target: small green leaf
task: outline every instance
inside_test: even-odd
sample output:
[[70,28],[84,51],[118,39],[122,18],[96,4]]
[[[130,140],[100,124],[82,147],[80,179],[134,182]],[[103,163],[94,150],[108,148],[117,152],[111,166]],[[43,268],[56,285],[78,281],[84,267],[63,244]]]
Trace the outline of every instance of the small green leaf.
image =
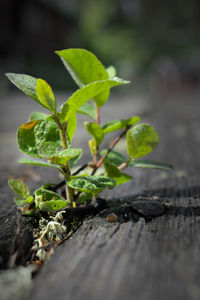
[[18,163],[30,165],[40,166],[47,167],[51,167],[55,168],[60,169],[60,166],[55,164],[53,164],[39,160],[36,160],[28,158],[23,158],[25,159],[20,159],[18,162]]
[[76,148],[65,149],[61,148],[59,144],[52,142],[45,142],[41,144],[38,151],[39,151],[40,155],[48,159],[50,159],[52,164],[57,164],[61,165],[78,156],[81,155],[82,151],[82,149]]
[[113,79],[116,75],[116,68],[115,70],[114,66],[109,66],[106,70],[109,76],[109,79]]
[[157,133],[153,127],[147,124],[140,124],[136,125],[127,132],[127,148],[128,154],[131,159],[142,157],[153,151],[156,147],[159,141],[159,137]]
[[71,117],[68,122],[67,129],[67,133],[70,141],[71,141],[75,133],[77,126],[77,122],[76,113],[74,113]]
[[39,203],[39,210],[43,211],[50,212],[56,211],[64,208],[69,204],[68,201],[64,200],[55,200],[57,201],[52,200],[51,201],[47,201]]
[[[62,116],[64,113],[62,112],[67,111],[65,116],[64,118],[65,123],[69,120],[73,113],[74,113],[85,103],[89,100],[93,99],[94,97],[105,90],[105,89],[124,84],[129,83],[128,81],[120,82],[122,81],[115,80],[111,80],[107,79],[109,80],[97,81],[89,84],[76,91],[68,100],[63,106],[61,112]],[[101,106],[105,104],[105,102],[96,101],[97,105]],[[67,106],[67,110],[66,109],[66,104]]]
[[[112,150],[113,151],[110,151],[107,157],[107,159],[109,159],[112,164],[116,166],[119,166],[126,161],[127,161],[126,157],[124,156],[120,153]],[[105,155],[107,152],[107,150],[105,149],[103,150],[102,150],[100,154],[101,154],[101,156]]]
[[124,120],[119,120],[111,121],[107,123],[102,127],[104,132],[104,134],[105,134],[121,129],[128,127],[126,126],[134,125],[140,121],[140,118],[136,116],[133,116],[132,118]]
[[24,198],[20,197],[15,197],[13,198],[14,202],[18,205],[16,206],[20,206],[20,207],[25,205],[26,204],[26,200]]
[[73,179],[67,182],[68,186],[69,186],[80,191],[88,193],[97,194],[101,192],[106,188],[113,189],[116,184],[115,180],[112,179],[104,176],[87,176],[85,177],[80,177],[76,179]]
[[28,119],[29,122],[35,120],[45,120],[48,116],[48,115],[42,112],[35,112],[31,113],[31,114]]
[[59,130],[55,122],[53,121],[52,121],[35,120],[24,124],[18,129],[17,136],[19,148],[21,151],[33,157],[41,158],[41,157],[38,153],[38,148],[41,143],[45,141],[51,141],[61,143]]
[[104,138],[104,133],[102,128],[96,123],[88,122],[84,122],[84,125],[89,134],[91,135],[96,142],[97,145],[101,144]]
[[83,193],[85,194],[81,194],[77,200],[76,203],[79,205],[87,203],[91,201],[92,199],[92,194],[88,193]]
[[94,120],[95,120],[96,117],[94,105],[93,107],[91,104],[87,103],[83,104],[77,111],[77,113],[78,113],[86,115]]
[[139,167],[148,168],[164,170],[169,170],[174,169],[172,168],[174,167],[169,164],[164,163],[150,160],[134,160],[129,163],[129,166]]
[[7,73],[6,75],[11,82],[22,91],[27,95],[32,98],[38,103],[41,105],[42,105],[40,101],[37,96],[36,90],[36,86],[37,80],[36,78],[28,75],[11,73]]
[[31,196],[28,196],[25,200],[26,203],[29,204],[33,203],[34,199],[33,196],[29,195]]
[[75,166],[81,157],[82,155],[82,151],[80,154],[73,158],[69,161],[70,167],[71,168]]
[[92,156],[96,154],[97,152],[97,144],[95,140],[89,140],[88,142],[89,148],[91,152]]
[[13,179],[9,179],[11,180],[8,180],[8,183],[11,189],[12,189],[20,196],[24,198],[27,198],[30,194],[30,193],[29,189],[25,183],[20,180]]
[[[42,202],[54,200],[56,201],[58,200],[62,200],[66,201],[63,197],[58,194],[54,192],[43,188],[40,188],[35,191],[35,197],[40,199],[39,202]],[[37,203],[37,200],[36,201]]]
[[45,108],[46,108],[53,113],[56,113],[56,101],[52,90],[49,84],[44,80],[39,78],[38,80],[37,78],[36,88],[37,96],[40,101]]
[[105,159],[103,163],[106,173],[107,176],[112,178],[116,181],[116,185],[119,185],[124,183],[132,179],[132,176],[129,175],[121,172],[120,170],[107,159]]

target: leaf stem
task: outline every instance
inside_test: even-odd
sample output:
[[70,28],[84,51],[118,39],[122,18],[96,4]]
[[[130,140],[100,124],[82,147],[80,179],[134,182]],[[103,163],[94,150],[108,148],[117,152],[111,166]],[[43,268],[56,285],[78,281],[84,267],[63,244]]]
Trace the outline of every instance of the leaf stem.
[[90,175],[94,175],[99,167],[101,167],[102,164],[104,159],[105,159],[112,150],[114,147],[118,142],[127,132],[131,126],[127,126],[121,133],[121,134],[114,139],[110,145],[106,153],[103,155],[94,168],[92,174]]
[[100,112],[99,107],[95,102],[95,106],[96,118],[96,123],[99,124],[100,124]]
[[131,160],[132,159],[128,159],[127,161],[122,163],[118,168],[120,171],[124,170],[127,166],[128,168],[128,165]]

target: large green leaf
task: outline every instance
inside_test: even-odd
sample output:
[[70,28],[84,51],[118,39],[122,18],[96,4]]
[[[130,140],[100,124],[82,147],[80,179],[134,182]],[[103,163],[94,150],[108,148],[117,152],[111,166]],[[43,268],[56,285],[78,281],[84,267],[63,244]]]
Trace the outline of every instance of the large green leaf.
[[140,121],[140,117],[134,116],[133,117],[125,120],[119,120],[111,121],[107,123],[102,127],[104,132],[104,134],[105,134],[121,129],[128,127],[126,126],[134,125]]
[[159,137],[157,133],[153,127],[147,124],[140,124],[136,125],[127,132],[127,148],[128,154],[131,159],[142,157],[153,151],[156,147],[159,141]]
[[86,103],[82,105],[77,111],[77,113],[84,114],[88,116],[94,120],[95,120],[96,117],[95,110],[94,106],[88,103]]
[[52,142],[42,142],[40,146],[38,151],[40,154],[42,156],[46,158],[51,160],[51,163],[61,165],[66,163],[70,160],[82,154],[82,149],[76,148],[65,149],[61,148],[59,144]]
[[20,126],[17,133],[17,137],[19,148],[21,151],[33,157],[40,157],[40,155],[38,153],[38,148],[35,135],[35,130],[36,126],[41,124],[42,121],[40,120],[36,120],[29,122]]
[[103,140],[104,136],[104,134],[103,130],[100,126],[99,124],[90,122],[84,122],[84,125],[89,134],[91,135],[96,142],[97,145],[101,144]]
[[132,176],[129,175],[121,172],[118,168],[109,161],[109,159],[105,159],[103,163],[106,173],[107,176],[112,178],[116,181],[116,185],[119,185],[124,183],[132,179]]
[[61,144],[59,129],[54,121],[36,120],[32,121],[22,125],[18,130],[17,134],[19,149],[23,152],[29,155],[29,156],[41,158],[41,157],[38,153],[38,148],[41,143],[47,141],[51,141],[56,142]]
[[39,160],[36,160],[28,158],[23,158],[25,159],[20,159],[18,162],[22,164],[34,165],[36,166],[51,167],[55,168],[60,169],[60,166],[55,164],[53,164]]
[[134,160],[129,163],[129,166],[139,167],[148,168],[164,170],[169,170],[173,169],[173,166],[169,164],[164,163],[150,160]]
[[40,101],[37,96],[36,89],[37,78],[27,75],[23,74],[7,73],[6,75],[11,82],[22,91],[27,95],[32,98],[38,103],[42,105]]
[[[93,53],[84,49],[65,49],[67,50],[55,51],[60,57],[64,65],[67,69],[70,74],[79,87],[83,87],[83,86],[93,82],[101,80],[105,80],[109,78],[107,71],[103,65]],[[102,92],[93,96],[96,101],[101,103],[105,103],[109,96],[109,88]]]
[[45,108],[46,108],[53,113],[56,113],[56,101],[52,90],[49,84],[44,80],[39,78],[38,80],[37,78],[36,88],[37,96],[40,101]]
[[88,193],[97,194],[101,192],[106,188],[113,189],[116,184],[115,180],[112,179],[104,176],[83,176],[85,177],[81,177],[68,181],[67,183],[70,187],[78,190],[84,192]]
[[[115,86],[125,84],[130,82],[126,81],[122,81],[117,79],[115,80],[107,80],[99,81],[89,84],[78,90],[69,98],[67,102],[63,105],[61,114],[62,113],[63,115],[63,111],[66,111],[66,114],[64,118],[64,121],[68,121],[72,115],[74,113],[85,103],[89,100],[90,100],[96,95],[97,95],[103,91],[107,88],[110,88]],[[98,106],[100,106],[104,104],[103,102],[97,102]],[[66,108],[67,105],[67,110]]]
[[31,113],[31,114],[28,119],[28,121],[39,120],[47,120],[45,119],[49,116],[48,115],[42,112],[35,112]]
[[30,194],[30,193],[29,189],[25,183],[20,180],[15,179],[12,179],[8,180],[8,183],[11,188],[12,189],[20,196],[24,198],[27,198]]
[[47,201],[39,203],[39,210],[43,211],[50,212],[56,211],[64,208],[69,204],[68,201],[64,200],[55,200],[57,201],[52,200],[51,201]]
[[[112,152],[111,150],[107,156],[107,160],[108,158],[112,164],[116,166],[119,166],[126,161],[127,161],[126,157],[124,156],[120,153],[112,150]],[[105,155],[107,152],[107,150],[105,149],[103,149],[100,154],[101,154],[101,156]]]

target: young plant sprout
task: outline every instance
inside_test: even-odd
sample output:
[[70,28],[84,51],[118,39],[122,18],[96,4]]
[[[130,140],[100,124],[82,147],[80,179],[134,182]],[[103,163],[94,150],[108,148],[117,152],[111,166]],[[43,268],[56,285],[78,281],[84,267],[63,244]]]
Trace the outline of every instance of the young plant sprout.
[[[19,149],[32,158],[21,159],[19,163],[37,166],[56,168],[63,176],[64,182],[58,185],[48,184],[39,188],[31,195],[29,189],[22,181],[14,179],[8,181],[10,186],[18,195],[14,200],[16,204],[21,207],[22,214],[35,215],[43,211],[52,212],[86,203],[94,198],[106,188],[111,189],[132,179],[132,177],[122,171],[129,166],[151,168],[167,170],[171,169],[170,165],[158,162],[140,159],[154,150],[159,141],[159,136],[153,127],[147,124],[140,123],[140,118],[136,116],[127,119],[110,121],[102,126],[100,122],[100,107],[106,104],[112,87],[123,85],[131,82],[116,77],[115,68],[111,66],[106,69],[93,53],[83,49],[67,49],[69,50],[55,51],[72,77],[79,87],[75,93],[58,109],[54,94],[48,83],[42,79],[38,79],[28,75],[10,73],[6,74],[9,80],[27,95],[48,110],[49,114],[35,112],[30,115],[27,122],[19,127],[17,134]],[[89,146],[93,160],[81,167],[75,167],[82,154],[82,149],[72,147],[72,140],[76,129],[77,121],[76,117],[77,113],[87,115],[92,121],[83,123],[90,136]],[[100,149],[105,135],[118,130],[118,136],[113,140],[108,149]],[[125,134],[127,146],[127,157],[115,151],[114,147]],[[56,192],[64,184],[66,188],[66,197],[62,196]]]

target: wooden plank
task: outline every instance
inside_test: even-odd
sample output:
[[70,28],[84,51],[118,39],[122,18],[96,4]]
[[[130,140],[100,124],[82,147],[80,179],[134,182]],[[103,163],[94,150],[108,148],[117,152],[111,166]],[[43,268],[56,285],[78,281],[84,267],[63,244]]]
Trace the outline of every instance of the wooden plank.
[[[199,285],[200,271],[200,240],[199,236],[200,218],[199,200],[200,196],[199,173],[200,162],[198,156],[200,139],[198,131],[200,127],[200,108],[198,104],[198,98],[194,98],[192,104],[188,98],[177,99],[166,99],[152,102],[150,113],[144,116],[146,122],[153,124],[160,134],[161,140],[159,147],[151,157],[155,159],[172,163],[176,168],[174,172],[166,173],[152,170],[136,169],[129,170],[134,177],[134,181],[116,189],[110,196],[104,192],[104,197],[117,198],[133,194],[135,199],[149,200],[153,199],[167,204],[167,208],[163,216],[158,217],[147,223],[143,218],[138,219],[133,213],[124,215],[124,210],[118,210],[118,221],[115,225],[106,222],[107,211],[93,218],[87,219],[72,238],[56,249],[54,255],[37,276],[29,296],[29,300],[46,299],[68,299],[72,300],[87,299],[122,299],[127,300],[132,299],[149,300],[161,299],[168,300],[199,299],[200,291]],[[124,103],[117,108],[125,113]],[[130,102],[126,109],[130,111]]]
[[[200,257],[199,259],[200,243],[199,231],[200,227],[200,212],[198,200],[200,196],[200,188],[184,190],[170,190],[170,197],[166,197],[166,192],[160,191],[154,191],[154,195],[158,197],[163,201],[170,204],[164,216],[158,217],[147,223],[141,217],[137,223],[132,220],[124,223],[109,224],[104,218],[97,217],[86,221],[73,237],[57,250],[51,260],[42,270],[37,278],[29,299],[55,299],[59,294],[59,299],[116,299],[146,299],[199,299],[200,290],[199,281]],[[148,197],[153,197],[151,191]]]

